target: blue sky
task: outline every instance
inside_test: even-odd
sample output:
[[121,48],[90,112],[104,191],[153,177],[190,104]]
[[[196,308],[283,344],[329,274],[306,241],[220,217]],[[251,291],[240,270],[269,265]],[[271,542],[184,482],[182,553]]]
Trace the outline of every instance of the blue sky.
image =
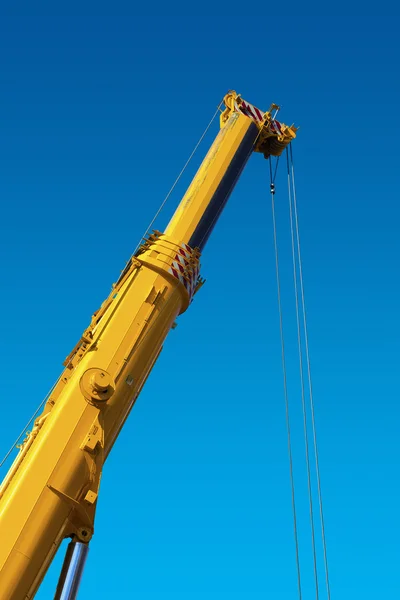
[[[0,121],[1,273],[3,284],[0,311],[3,432],[0,441],[2,456],[58,375],[64,359],[108,292],[227,90],[234,88],[247,100],[266,110],[272,101],[282,105],[281,120],[302,126],[294,146],[298,198],[332,600],[395,598],[399,596],[398,429],[400,303],[398,218],[399,96],[397,22],[394,16],[366,17],[278,15],[259,21],[243,10],[223,16],[155,15],[149,16],[3,17],[0,26]],[[79,597],[113,598],[229,599],[296,598],[296,581],[267,165],[260,155],[253,155],[202,256],[202,275],[208,280],[188,312],[180,318],[105,467],[96,526]],[[280,244],[304,600],[314,597],[298,375],[285,175],[282,169],[276,185]],[[216,123],[156,224],[164,228],[218,128]],[[52,597],[63,557],[58,555],[37,597],[42,600]],[[324,579],[319,542],[319,570]]]

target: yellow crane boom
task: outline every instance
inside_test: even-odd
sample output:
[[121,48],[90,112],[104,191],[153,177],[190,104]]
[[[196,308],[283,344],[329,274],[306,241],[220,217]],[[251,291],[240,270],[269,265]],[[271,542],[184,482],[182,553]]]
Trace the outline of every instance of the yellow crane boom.
[[[108,298],[93,316],[91,323],[65,362],[65,369],[49,397],[42,413],[36,420],[0,488],[0,600],[29,600],[33,598],[59,545],[64,538],[71,537],[76,546],[69,551],[83,557],[94,531],[94,521],[102,467],[150,372],[161,351],[163,343],[178,315],[185,311],[203,282],[199,275],[200,254],[250,154],[255,151],[268,155],[279,155],[295,136],[296,129],[278,122],[271,113],[278,108],[274,105],[265,114],[240,98],[234,91],[224,97],[225,108],[220,117],[220,131],[165,231],[151,233],[128,263]],[[66,561],[56,598],[74,598],[82,565],[70,577]],[[115,492],[123,497],[124,489]]]

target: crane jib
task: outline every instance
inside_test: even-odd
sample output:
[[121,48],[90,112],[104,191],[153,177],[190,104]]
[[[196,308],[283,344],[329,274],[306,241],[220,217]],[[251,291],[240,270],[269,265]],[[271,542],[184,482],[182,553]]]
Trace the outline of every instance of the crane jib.
[[[108,296],[94,313],[90,323],[64,363],[65,369],[32,417],[33,427],[27,432],[19,447],[19,452],[0,486],[0,600],[32,600],[62,540],[72,537],[55,598],[75,598],[89,542],[93,533],[103,465],[161,352],[169,331],[175,328],[177,317],[189,308],[194,295],[205,281],[200,276],[200,255],[253,150],[267,157],[280,155],[296,136],[296,128],[276,121],[277,105],[272,104],[267,112],[260,111],[231,90],[224,98],[225,109],[216,111],[215,116],[220,112],[220,129],[164,232],[154,230],[147,233]],[[116,501],[125,503],[127,496],[123,488]],[[215,117],[200,139],[200,143]]]
[[253,122],[249,128],[234,155],[226,171],[212,197],[204,213],[190,239],[188,243],[193,248],[203,249],[218,219],[224,208],[235,185],[253,150],[255,142],[259,133],[258,128]]

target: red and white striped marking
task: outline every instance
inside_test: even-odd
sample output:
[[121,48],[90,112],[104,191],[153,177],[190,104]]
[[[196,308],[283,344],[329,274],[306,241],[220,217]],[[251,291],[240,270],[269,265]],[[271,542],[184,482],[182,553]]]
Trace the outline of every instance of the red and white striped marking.
[[241,104],[240,105],[236,104],[236,108],[241,112],[247,116],[258,122],[262,122],[263,118],[263,113],[256,107],[242,100]]
[[192,255],[192,250],[186,244],[182,244],[179,249],[168,271],[183,284],[189,295],[190,299],[192,298],[199,276],[199,266],[191,267],[189,258],[190,259]]
[[279,136],[280,135],[282,134],[282,128],[280,122],[276,120],[272,120],[269,127],[269,131],[274,134]]
[[175,257],[175,261],[179,261],[178,262],[185,267],[188,265],[189,265],[189,259],[181,254],[177,254]]
[[192,254],[192,250],[189,246],[184,243],[182,243],[179,249],[180,254],[187,257],[188,258],[190,258]]
[[[240,105],[236,104],[236,109],[257,122],[263,122],[263,113],[256,107],[244,101],[242,101]],[[274,118],[270,123],[269,128],[270,133],[278,136],[282,134],[282,130],[281,123]]]

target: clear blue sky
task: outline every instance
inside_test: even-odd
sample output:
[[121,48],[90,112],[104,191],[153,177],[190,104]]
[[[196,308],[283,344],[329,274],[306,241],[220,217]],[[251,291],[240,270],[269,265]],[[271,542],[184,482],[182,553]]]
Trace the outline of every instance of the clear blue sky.
[[[1,307],[2,456],[60,372],[62,363],[121,270],[226,91],[233,88],[262,109],[274,101],[283,105],[281,119],[301,126],[294,148],[329,561],[333,600],[399,598],[399,406],[399,171],[399,64],[398,25],[395,17],[319,17],[280,15],[259,19],[246,7],[232,15],[228,5],[225,16],[156,16],[110,17],[3,17],[0,26],[0,91]],[[79,597],[159,599],[291,599],[297,597],[275,282],[267,163],[257,154],[251,160],[204,252],[202,274],[208,280],[170,338],[104,469],[96,528]],[[314,599],[293,313],[285,181],[283,172],[277,194],[294,442],[304,600]],[[156,225],[164,227],[199,162],[195,161]],[[38,600],[51,599],[62,559],[59,555],[43,584]],[[200,151],[199,160],[217,131],[217,124]]]

